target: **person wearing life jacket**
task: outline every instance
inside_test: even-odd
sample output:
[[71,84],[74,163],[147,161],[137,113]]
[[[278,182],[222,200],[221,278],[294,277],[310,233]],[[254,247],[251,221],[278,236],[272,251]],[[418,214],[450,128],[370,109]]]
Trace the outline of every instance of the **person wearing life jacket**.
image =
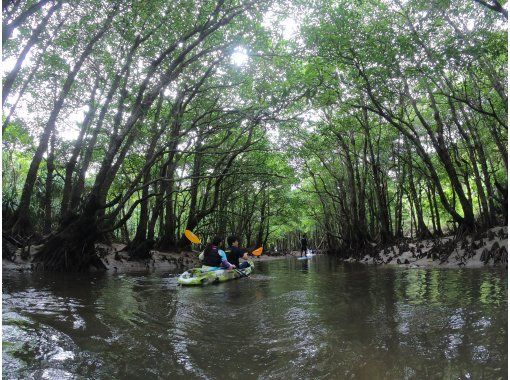
[[235,268],[235,265],[230,264],[227,258],[226,254],[223,250],[219,248],[220,244],[224,241],[222,237],[217,236],[213,238],[212,242],[207,245],[204,251],[203,256],[202,265],[208,267],[209,271],[224,269],[231,270]]
[[[250,265],[248,261],[248,250],[239,247],[239,238],[236,236],[229,236],[227,239],[228,248],[226,249],[226,253],[228,261],[234,265],[239,269],[243,269],[249,267]],[[246,260],[240,264],[240,259]]]

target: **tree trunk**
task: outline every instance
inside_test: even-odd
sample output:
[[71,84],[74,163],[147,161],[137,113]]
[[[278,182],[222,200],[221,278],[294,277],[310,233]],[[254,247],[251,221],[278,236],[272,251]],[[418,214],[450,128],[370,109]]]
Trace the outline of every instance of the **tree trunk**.
[[413,176],[413,170],[412,159],[409,151],[408,150],[409,174],[408,178],[409,184],[409,189],[410,199],[414,204],[414,208],[416,219],[416,238],[423,239],[431,237],[431,234],[424,222],[423,216],[423,212],[416,188]]
[[433,206],[431,193],[430,186],[427,186],[426,192],[428,203],[429,203],[430,215],[434,233],[433,231],[434,236],[437,236],[437,228]]
[[260,211],[260,221],[257,235],[256,246],[258,247],[262,245],[264,229],[265,228],[266,216],[266,208],[267,206],[265,194],[263,192],[262,197],[262,203]]
[[[190,199],[189,214],[187,223],[185,229],[193,231],[197,226],[199,222],[197,215],[198,192],[201,172],[202,168],[201,136],[197,140],[196,146],[197,146],[193,164],[192,177],[190,191]],[[190,245],[189,241],[183,236],[179,242],[179,248],[183,248]]]
[[2,28],[2,45],[5,45],[6,42],[10,37],[13,31],[17,28],[27,19],[32,15],[41,9],[44,5],[51,0],[41,0],[35,3],[25,10],[11,22],[9,24],[3,23]]
[[55,29],[55,31],[52,37],[48,39],[37,58],[37,59],[30,73],[24,81],[19,90],[17,94],[17,98],[10,108],[4,121],[2,125],[2,132],[4,132],[12,117],[16,109],[20,99],[21,99],[30,84],[31,84],[35,74],[39,72],[39,68],[48,48],[51,44],[53,42],[53,38],[57,35],[64,23],[62,20]]
[[[135,247],[146,239],[147,235],[147,228],[149,220],[148,200],[149,190],[149,183],[151,179],[150,169],[146,171],[143,177],[142,201],[140,204],[140,213],[136,233],[131,246]],[[156,145],[161,135],[160,130],[164,129],[158,127],[161,109],[163,101],[163,95],[161,92],[160,94],[156,108],[154,119],[152,125],[152,138],[150,142],[148,150],[147,150],[145,159],[146,165],[153,160],[156,147]]]
[[82,150],[84,135],[91,124],[96,111],[95,100],[96,92],[99,85],[99,76],[97,76],[95,82],[94,87],[92,91],[91,98],[88,105],[89,109],[82,124],[78,137],[75,142],[71,156],[65,167],[65,171],[64,186],[62,192],[63,193],[62,197],[60,213],[61,219],[64,219],[69,209],[69,204],[71,196],[72,183],[72,179],[80,152]]
[[52,230],[52,209],[53,183],[53,173],[55,168],[54,163],[55,136],[56,134],[52,134],[50,146],[50,151],[46,161],[47,165],[47,171],[45,187],[44,209],[45,211],[44,215],[44,219],[43,234],[48,235]]
[[31,49],[38,41],[41,34],[46,28],[51,17],[62,5],[61,1],[59,1],[51,7],[47,14],[32,33],[27,43],[23,49],[18,57],[14,67],[5,78],[2,90],[2,107],[4,107],[6,99],[9,95],[23,63],[28,53]]
[[437,226],[438,236],[442,236],[443,232],[442,231],[441,221],[440,217],[439,210],[435,194],[435,188],[434,184],[431,184],[432,190],[432,198],[434,205],[434,209],[436,217],[436,222]]
[[[425,126],[434,145],[440,159],[449,177],[453,187],[458,196],[464,215],[462,223],[463,227],[471,231],[475,225],[475,221],[472,204],[467,198],[464,192],[448,151],[445,145],[443,134],[444,127],[442,119],[433,94],[429,90],[429,97],[434,114],[434,117],[438,130],[436,139],[433,130],[428,125],[424,118],[419,114],[420,121]],[[415,111],[418,110],[413,100]]]
[[[457,115],[453,101],[450,100],[450,107],[452,115],[453,120],[457,127],[468,148],[467,151],[471,164],[474,173],[475,183],[482,210],[482,214],[484,219],[487,226],[491,226],[492,222],[484,189],[483,188],[478,166],[475,155],[475,148],[471,142],[471,138],[462,127],[460,122],[457,117]],[[465,122],[470,125],[470,120],[465,118]],[[468,127],[471,130],[469,126]]]
[[129,74],[129,69],[135,52],[140,44],[140,39],[137,39],[127,55],[126,60],[120,72],[115,75],[112,83],[100,112],[97,123],[87,144],[87,149],[83,157],[81,167],[78,172],[76,180],[72,190],[70,209],[75,210],[79,204],[84,188],[85,180],[85,176],[90,164],[96,144],[99,133],[102,127],[110,105],[123,77],[126,82]]
[[366,136],[366,140],[368,143],[368,149],[370,156],[370,160],[373,178],[374,180],[374,190],[375,190],[378,208],[378,219],[380,227],[380,236],[382,244],[391,241],[391,235],[389,219],[389,213],[387,205],[381,177],[380,176],[381,171],[380,167],[379,160],[375,155],[371,137],[367,110],[363,108],[363,121],[360,122],[364,128]]

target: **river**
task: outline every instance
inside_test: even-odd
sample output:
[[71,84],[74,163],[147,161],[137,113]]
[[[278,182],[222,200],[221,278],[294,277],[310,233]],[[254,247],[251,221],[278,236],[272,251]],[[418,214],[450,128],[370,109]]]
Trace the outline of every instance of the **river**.
[[175,275],[159,272],[136,274],[82,274],[74,275],[3,272],[3,338],[3,379],[172,379],[187,378],[232,379],[331,379],[394,379],[507,378],[507,275],[505,269],[404,269],[340,263],[332,257],[318,256],[306,261],[299,261],[294,258],[258,263],[251,278],[200,288],[184,288],[177,285]]

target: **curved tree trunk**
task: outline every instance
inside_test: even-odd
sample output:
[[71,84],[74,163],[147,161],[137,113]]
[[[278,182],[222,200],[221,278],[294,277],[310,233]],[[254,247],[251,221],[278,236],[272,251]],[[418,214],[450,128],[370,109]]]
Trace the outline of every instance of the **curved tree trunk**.
[[13,104],[12,104],[2,125],[2,132],[4,132],[12,117],[15,111],[20,100],[23,96],[28,87],[31,83],[36,73],[38,73],[40,66],[48,48],[52,43],[54,38],[58,33],[64,24],[64,20],[62,20],[57,27],[56,27],[52,37],[47,41],[39,54],[35,63],[30,73],[24,81],[17,93],[17,97]]
[[23,49],[18,57],[14,67],[5,78],[2,89],[2,108],[5,104],[5,102],[10,93],[12,88],[21,68],[26,56],[31,49],[38,41],[41,34],[46,28],[51,17],[61,6],[63,2],[58,1],[55,5],[51,7],[47,14],[39,24],[32,34],[30,38]]
[[91,124],[96,111],[95,98],[97,89],[99,85],[99,76],[97,76],[95,82],[90,101],[88,105],[89,109],[82,124],[78,137],[74,144],[73,150],[70,158],[65,167],[64,187],[62,191],[62,197],[60,213],[60,218],[64,219],[69,209],[69,205],[71,197],[72,179],[75,169],[80,152],[82,149],[84,137],[88,128]]
[[42,8],[42,7],[51,0],[40,0],[25,10],[18,16],[14,20],[7,24],[3,23],[2,28],[2,43],[4,46],[6,42],[12,34],[12,32],[24,22],[31,16]]
[[[142,201],[140,204],[140,214],[136,232],[133,240],[129,246],[135,247],[147,239],[147,228],[149,220],[148,200],[149,190],[149,183],[151,179],[151,175],[150,170],[146,170],[143,178]],[[160,93],[156,107],[154,119],[152,125],[152,138],[146,153],[145,160],[146,164],[153,160],[156,147],[156,145],[162,133],[164,126],[159,126],[161,109],[163,102],[163,93]]]
[[416,237],[422,239],[429,238],[432,236],[424,221],[423,214],[423,210],[421,206],[421,202],[418,195],[413,177],[412,164],[409,167],[409,174],[408,178],[409,182],[409,188],[410,200],[414,204],[414,208],[416,219],[416,224],[415,222],[416,230]]
[[47,158],[47,170],[45,187],[44,208],[44,217],[43,234],[47,235],[51,232],[52,228],[52,208],[53,186],[53,179],[55,166],[54,164],[55,134],[51,136],[50,150],[49,154]]

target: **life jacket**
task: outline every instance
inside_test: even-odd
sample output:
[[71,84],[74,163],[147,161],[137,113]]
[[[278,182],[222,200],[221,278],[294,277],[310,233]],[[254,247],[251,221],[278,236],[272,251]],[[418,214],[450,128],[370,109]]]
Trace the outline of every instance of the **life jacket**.
[[216,246],[212,246],[212,248],[206,252],[204,254],[204,258],[202,264],[206,266],[210,266],[217,267],[221,265],[222,261],[221,257]]
[[227,249],[225,251],[227,257],[227,261],[232,264],[238,266],[239,266],[239,257],[235,254],[232,251],[230,247]]

